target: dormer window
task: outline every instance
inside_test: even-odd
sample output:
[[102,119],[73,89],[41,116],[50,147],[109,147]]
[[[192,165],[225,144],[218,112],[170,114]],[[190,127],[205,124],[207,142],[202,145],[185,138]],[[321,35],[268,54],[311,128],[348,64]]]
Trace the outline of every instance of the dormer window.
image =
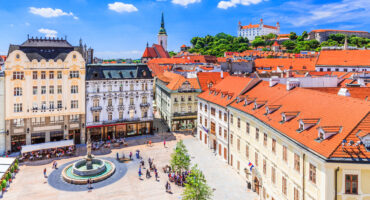
[[237,98],[237,102],[235,103],[238,103],[244,100],[246,98],[242,96],[238,96]]
[[267,105],[266,107],[266,111],[265,115],[271,114],[277,110],[282,106],[280,105]]
[[234,94],[235,93],[228,93],[228,97],[227,98],[228,100],[232,98]]
[[299,122],[299,129],[296,130],[299,132],[303,132],[301,131],[307,130],[314,126],[318,124],[320,120],[319,118],[307,118],[305,119],[300,119]]
[[255,101],[255,98],[246,97],[244,106],[248,105]]
[[256,109],[262,108],[261,107],[266,104],[267,101],[255,101],[254,107],[254,111]]
[[284,123],[289,121],[297,116],[298,116],[299,112],[297,111],[291,111],[289,112],[284,112],[280,113],[282,114],[282,121],[280,121],[280,123]]
[[323,126],[318,128],[318,136],[317,140],[324,140],[329,138],[341,132],[342,128],[342,126]]

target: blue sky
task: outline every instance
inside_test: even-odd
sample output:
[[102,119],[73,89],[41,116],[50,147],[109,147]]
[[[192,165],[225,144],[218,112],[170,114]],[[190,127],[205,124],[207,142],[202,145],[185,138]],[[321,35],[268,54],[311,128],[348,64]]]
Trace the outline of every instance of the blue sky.
[[370,19],[370,4],[368,0],[335,0],[321,1],[317,0],[299,1],[255,0],[111,0],[18,0],[0,0],[0,19],[2,25],[0,31],[0,54],[7,54],[9,44],[20,44],[26,40],[27,34],[38,37],[48,35],[60,37],[67,35],[67,39],[75,46],[81,37],[88,46],[94,47],[96,56],[104,58],[120,58],[124,57],[139,58],[144,50],[146,43],[156,43],[156,38],[160,25],[160,17],[163,10],[165,17],[166,28],[168,35],[168,50],[177,51],[182,44],[189,44],[190,39],[195,36],[213,35],[221,32],[236,35],[238,20],[243,24],[258,23],[260,18],[264,19],[264,24],[275,25],[278,20],[281,27],[281,33],[297,32],[299,34],[305,30],[309,31],[315,29],[337,29],[369,31]]

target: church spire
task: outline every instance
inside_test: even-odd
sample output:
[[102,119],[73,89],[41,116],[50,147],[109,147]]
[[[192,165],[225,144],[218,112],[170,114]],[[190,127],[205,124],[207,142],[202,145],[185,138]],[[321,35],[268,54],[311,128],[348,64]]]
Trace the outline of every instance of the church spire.
[[160,32],[159,30],[159,35],[167,35],[165,28],[164,19],[164,15],[162,11],[161,25]]

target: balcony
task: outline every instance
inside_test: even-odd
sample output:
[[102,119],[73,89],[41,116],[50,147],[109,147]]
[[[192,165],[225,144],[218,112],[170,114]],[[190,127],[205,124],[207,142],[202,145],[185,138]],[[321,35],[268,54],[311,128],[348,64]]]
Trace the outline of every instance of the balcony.
[[94,106],[89,109],[92,111],[101,111],[102,109],[102,107],[100,106]]
[[182,113],[176,112],[172,115],[175,117],[190,116],[197,115],[197,112],[184,112]]
[[149,107],[151,105],[148,103],[142,103],[141,102],[140,107]]

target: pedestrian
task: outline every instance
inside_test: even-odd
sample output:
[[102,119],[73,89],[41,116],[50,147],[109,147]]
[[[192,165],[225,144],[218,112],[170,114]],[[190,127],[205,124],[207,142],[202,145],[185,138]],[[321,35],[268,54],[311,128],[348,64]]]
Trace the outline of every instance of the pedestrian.
[[43,173],[45,178],[47,178],[46,174],[47,172],[46,168],[44,168]]
[[58,169],[57,166],[57,161],[55,161],[55,165],[54,168],[57,169]]
[[119,153],[117,151],[116,156],[117,160],[119,160]]
[[164,149],[166,146],[166,140],[164,138],[163,145],[164,143]]
[[166,192],[170,191],[168,190],[169,186],[169,182],[167,181],[165,185],[166,191]]
[[132,153],[131,151],[129,155],[130,159],[131,161],[132,159]]
[[154,173],[155,173],[155,176],[157,182],[158,180],[158,173],[156,169]]
[[53,161],[52,165],[52,169],[54,169],[55,165],[55,161]]
[[141,164],[143,168],[144,169],[145,169],[145,165],[144,160],[141,160]]
[[169,182],[168,187],[168,193],[172,193],[171,188],[171,184]]
[[158,127],[156,128],[157,132],[159,131]]
[[152,144],[152,141],[150,139],[149,141],[149,145],[151,148]]
[[146,174],[146,178],[150,178],[151,176],[149,169],[147,169]]
[[92,181],[90,177],[87,181],[88,185],[88,188],[89,190],[92,189]]
[[142,176],[141,168],[140,166],[138,173],[139,177],[139,180],[141,180],[141,174]]

